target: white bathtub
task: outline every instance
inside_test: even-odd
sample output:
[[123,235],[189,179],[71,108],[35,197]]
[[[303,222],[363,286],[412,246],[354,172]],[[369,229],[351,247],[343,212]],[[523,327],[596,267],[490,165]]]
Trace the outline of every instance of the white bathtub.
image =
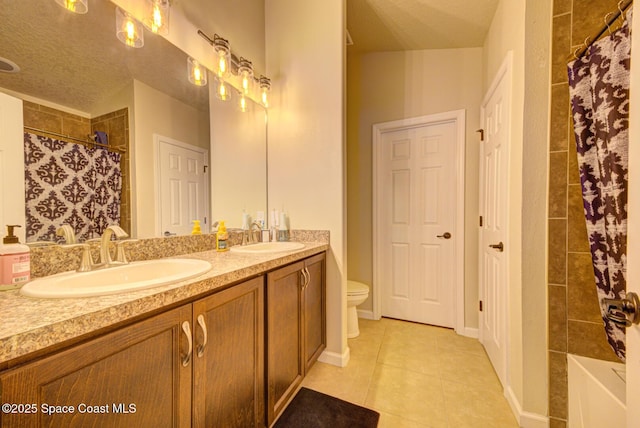
[[596,428],[609,427],[624,428],[626,424],[626,398],[625,365],[620,363],[616,363],[568,354],[568,394],[569,407],[568,428]]

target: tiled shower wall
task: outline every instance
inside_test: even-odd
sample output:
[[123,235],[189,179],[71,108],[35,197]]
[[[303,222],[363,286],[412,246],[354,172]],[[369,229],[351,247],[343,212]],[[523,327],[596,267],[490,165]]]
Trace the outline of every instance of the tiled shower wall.
[[549,189],[549,246],[548,250],[549,342],[549,412],[551,419],[551,428],[565,428],[568,415],[567,353],[607,360],[618,361],[608,344],[600,315],[583,211],[580,183],[570,110],[567,71],[567,59],[585,40],[603,28],[605,15],[617,9],[618,0],[554,0],[553,15],[550,142]]
[[[123,152],[121,160],[123,186],[121,204],[121,219],[120,226],[129,233],[131,229],[131,209],[129,160],[130,156],[129,143],[129,128],[128,109],[124,108],[95,118],[90,119],[31,102],[23,101],[23,111],[24,125],[35,128],[80,139],[85,139],[95,131],[103,131],[107,133],[109,140],[109,147],[117,149]],[[45,132],[36,132],[36,133],[55,138],[61,138],[54,135],[49,135]]]

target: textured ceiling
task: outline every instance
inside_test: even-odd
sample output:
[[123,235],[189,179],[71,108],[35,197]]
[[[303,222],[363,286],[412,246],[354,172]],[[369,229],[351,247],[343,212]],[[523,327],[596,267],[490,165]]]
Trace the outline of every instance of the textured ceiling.
[[131,83],[134,78],[173,97],[202,110],[208,109],[208,90],[190,84],[187,80],[187,55],[164,39],[145,30],[145,46],[140,49],[128,48],[115,38],[115,7],[109,0],[94,0],[90,2],[88,14],[79,15],[68,12],[51,0],[33,1],[3,1],[0,11],[0,56],[15,62],[21,69],[20,73],[0,73],[0,87],[12,90],[89,113],[104,99],[109,99]]
[[499,0],[347,0],[347,27],[354,44],[348,48],[350,52],[367,53],[365,52],[455,48],[478,47],[482,46]]

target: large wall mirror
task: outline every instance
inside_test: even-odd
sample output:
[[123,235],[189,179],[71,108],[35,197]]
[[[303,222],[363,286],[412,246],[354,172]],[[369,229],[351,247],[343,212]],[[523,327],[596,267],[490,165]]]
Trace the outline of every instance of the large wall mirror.
[[[266,208],[266,126],[264,109],[254,102],[248,114],[235,109],[232,104],[220,105],[210,102],[211,80],[208,87],[193,86],[187,79],[187,55],[163,38],[145,30],[144,48],[134,49],[124,45],[115,37],[115,5],[107,0],[91,0],[88,14],[71,14],[51,0],[5,2],[0,10],[0,56],[18,65],[20,72],[0,72],[0,90],[25,101],[25,127],[25,131],[54,137],[58,134],[82,139],[96,130],[105,130],[114,149],[122,153],[123,194],[121,208],[123,225],[132,236],[142,237],[161,236],[165,229],[157,217],[161,207],[158,183],[165,178],[157,160],[159,141],[186,144],[206,153],[208,165],[206,191],[202,203],[206,204],[203,232],[209,232],[212,220],[227,219],[230,227],[239,227],[243,209],[254,211]],[[175,200],[168,210],[175,213],[180,202]],[[190,224],[195,218],[181,218],[182,223]],[[242,189],[248,178],[253,185]],[[177,228],[173,233],[189,233]]]

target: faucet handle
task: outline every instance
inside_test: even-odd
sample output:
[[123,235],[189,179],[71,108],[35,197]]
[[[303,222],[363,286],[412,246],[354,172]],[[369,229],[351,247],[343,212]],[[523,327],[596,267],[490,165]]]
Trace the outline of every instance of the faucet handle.
[[139,240],[137,239],[128,239],[124,240],[121,240],[116,242],[116,260],[115,260],[117,263],[128,264],[129,260],[127,259],[126,254],[124,248],[124,244],[127,243],[136,242]]
[[86,243],[78,243],[74,244],[68,244],[61,247],[64,248],[73,248],[82,247],[82,253],[80,265],[76,270],[78,272],[86,272],[91,271],[94,265],[93,259],[91,255],[90,249],[90,245]]

